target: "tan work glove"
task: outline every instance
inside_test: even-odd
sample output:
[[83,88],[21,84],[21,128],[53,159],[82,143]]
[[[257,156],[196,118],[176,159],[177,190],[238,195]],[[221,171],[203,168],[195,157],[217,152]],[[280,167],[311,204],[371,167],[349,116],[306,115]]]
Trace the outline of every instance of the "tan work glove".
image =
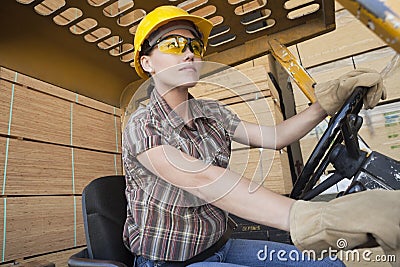
[[359,68],[361,69],[354,70],[334,80],[319,84],[316,84],[315,90],[315,94],[319,103],[329,116],[337,112],[356,87],[361,86],[370,88],[365,96],[363,100],[365,109],[370,109],[376,106],[380,99],[386,99],[386,91],[383,84],[383,79],[379,73],[371,69]]
[[294,203],[290,212],[290,232],[292,240],[295,246],[302,250],[313,250],[317,253],[329,248],[336,249],[350,249],[361,247],[369,241],[371,235],[387,254],[400,249],[400,191],[370,190],[352,194],[337,198],[328,202],[312,202],[299,200]]

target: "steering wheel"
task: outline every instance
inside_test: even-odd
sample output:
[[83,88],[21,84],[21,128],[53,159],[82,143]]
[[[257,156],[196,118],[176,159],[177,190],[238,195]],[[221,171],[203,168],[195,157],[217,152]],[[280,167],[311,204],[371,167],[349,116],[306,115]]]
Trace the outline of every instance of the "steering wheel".
[[342,179],[341,175],[335,173],[328,178],[323,182],[314,188],[315,185],[329,164],[329,159],[335,156],[335,147],[344,140],[347,153],[351,155],[355,158],[358,157],[360,152],[359,147],[357,133],[362,124],[362,118],[358,116],[363,104],[363,98],[368,89],[364,87],[357,87],[335,115],[330,120],[326,130],[311,154],[296,182],[290,195],[290,198],[307,200],[311,199],[318,195],[333,185],[337,183]]

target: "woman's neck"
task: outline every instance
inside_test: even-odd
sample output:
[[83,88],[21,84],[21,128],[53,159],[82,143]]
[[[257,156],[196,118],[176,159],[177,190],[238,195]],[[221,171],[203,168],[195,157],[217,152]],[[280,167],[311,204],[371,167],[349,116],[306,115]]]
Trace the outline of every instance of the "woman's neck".
[[184,87],[178,87],[180,88],[176,88],[166,91],[168,92],[161,92],[159,91],[160,94],[173,111],[183,119],[185,123],[189,123],[191,127],[192,125],[191,121],[192,119],[192,115],[190,110],[189,101],[188,102],[189,98],[188,88]]

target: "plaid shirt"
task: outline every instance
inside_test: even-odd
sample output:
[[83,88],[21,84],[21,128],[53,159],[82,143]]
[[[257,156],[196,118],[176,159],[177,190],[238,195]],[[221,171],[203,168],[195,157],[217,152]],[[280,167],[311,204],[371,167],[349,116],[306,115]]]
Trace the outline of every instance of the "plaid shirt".
[[206,100],[196,100],[190,96],[189,103],[196,129],[190,129],[184,122],[168,105],[156,90],[153,90],[149,103],[145,108],[141,108],[131,115],[123,135],[123,159],[127,183],[126,194],[128,204],[126,221],[124,231],[124,241],[133,253],[152,260],[171,261],[184,261],[203,251],[212,245],[222,236],[226,229],[227,217],[226,212],[167,182],[149,171],[137,161],[136,156],[147,150],[160,145],[170,145],[194,157],[217,166],[227,168],[229,161],[231,140],[235,130],[240,121],[236,115],[214,101]]

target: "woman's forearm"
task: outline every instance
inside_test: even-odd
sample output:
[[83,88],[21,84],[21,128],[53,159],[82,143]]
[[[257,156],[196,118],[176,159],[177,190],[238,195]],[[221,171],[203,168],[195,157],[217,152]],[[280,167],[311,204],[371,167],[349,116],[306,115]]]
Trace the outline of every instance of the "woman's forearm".
[[[215,199],[211,202],[216,206],[240,217],[254,222],[284,230],[289,231],[289,213],[294,200],[275,193],[262,186],[258,186],[255,184],[251,185],[252,181],[233,172],[219,168],[215,168],[214,170],[210,169],[208,173],[214,177],[219,177],[209,186],[199,189],[199,193],[204,200],[210,197]],[[252,188],[258,188],[253,191]],[[222,197],[215,198],[220,195]]]
[[287,146],[303,137],[320,123],[327,115],[317,101],[308,108],[300,113],[284,121],[276,126],[276,149],[280,149]]
[[233,140],[246,145],[269,149],[281,149],[300,139],[304,136],[326,117],[326,113],[321,107],[318,102],[317,102],[302,112],[274,126],[265,126],[243,121],[238,126],[234,135]]

